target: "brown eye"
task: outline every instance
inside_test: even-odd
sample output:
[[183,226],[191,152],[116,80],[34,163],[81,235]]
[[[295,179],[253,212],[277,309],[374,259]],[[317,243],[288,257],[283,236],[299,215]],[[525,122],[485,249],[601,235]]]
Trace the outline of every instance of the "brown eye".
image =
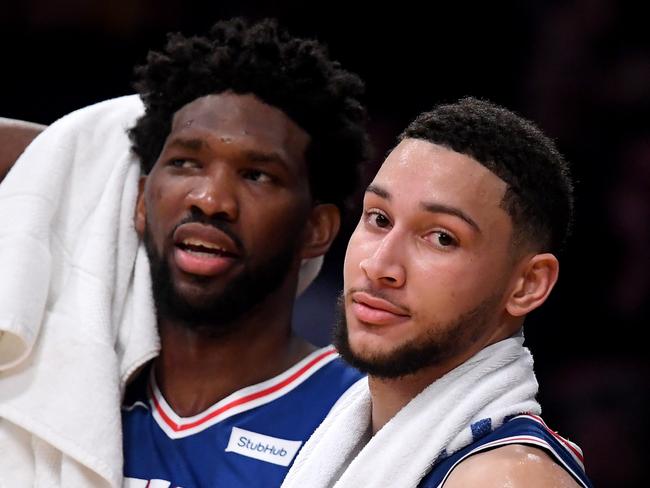
[[365,224],[371,228],[378,229],[385,229],[391,227],[392,223],[388,216],[381,211],[376,209],[371,209],[363,211],[362,219]]
[[457,240],[449,234],[441,231],[435,232],[436,239],[439,245],[443,247],[448,247],[457,245]]
[[195,161],[187,159],[179,158],[175,158],[177,159],[172,159],[169,163],[169,165],[175,168],[197,168],[199,164]]
[[389,226],[390,222],[387,217],[382,214],[378,213],[374,215],[374,220],[377,227],[384,228]]
[[252,170],[247,170],[243,172],[243,177],[246,179],[257,182],[272,182],[272,177],[268,174],[264,172],[259,170],[251,169]]

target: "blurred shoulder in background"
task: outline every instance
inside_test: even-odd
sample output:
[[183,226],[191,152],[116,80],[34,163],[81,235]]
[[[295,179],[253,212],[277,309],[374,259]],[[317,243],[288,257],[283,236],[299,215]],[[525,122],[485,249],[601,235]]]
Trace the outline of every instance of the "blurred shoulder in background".
[[34,138],[44,130],[46,126],[30,122],[14,119],[0,117],[0,182],[2,181],[14,163]]

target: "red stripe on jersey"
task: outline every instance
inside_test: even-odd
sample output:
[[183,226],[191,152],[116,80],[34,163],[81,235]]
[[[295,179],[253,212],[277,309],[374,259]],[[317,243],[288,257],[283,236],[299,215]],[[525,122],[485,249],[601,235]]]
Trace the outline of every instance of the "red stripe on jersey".
[[255,392],[233,401],[208,414],[202,418],[191,423],[180,425],[176,423],[170,418],[166,414],[153,393],[151,395],[156,410],[167,425],[176,432],[178,432],[193,428],[233,408],[271,394],[287,386],[298,379],[314,366],[325,358],[334,354],[337,354],[336,350],[332,348],[319,355],[310,361],[289,377],[278,383],[262,390]]
[[584,464],[584,457],[582,453],[577,449],[568,441],[547,426],[541,417],[531,414],[524,414],[524,415],[532,418],[539,422],[551,435],[559,441],[566,447]]

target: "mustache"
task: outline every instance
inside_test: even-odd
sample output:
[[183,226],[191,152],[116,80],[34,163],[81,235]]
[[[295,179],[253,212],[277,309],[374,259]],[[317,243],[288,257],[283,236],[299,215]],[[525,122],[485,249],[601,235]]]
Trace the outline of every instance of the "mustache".
[[210,217],[197,208],[190,209],[190,214],[185,217],[174,226],[170,235],[174,235],[175,231],[182,225],[190,223],[196,223],[212,227],[226,234],[233,242],[237,248],[237,251],[242,255],[244,251],[244,247],[242,242],[238,235],[233,230],[228,222],[219,217]]
[[399,301],[396,300],[383,290],[375,288],[371,286],[367,286],[363,287],[353,287],[346,290],[342,293],[340,299],[343,304],[344,298],[345,298],[356,292],[363,292],[376,298],[382,299],[403,310],[410,315],[411,311],[409,307]]

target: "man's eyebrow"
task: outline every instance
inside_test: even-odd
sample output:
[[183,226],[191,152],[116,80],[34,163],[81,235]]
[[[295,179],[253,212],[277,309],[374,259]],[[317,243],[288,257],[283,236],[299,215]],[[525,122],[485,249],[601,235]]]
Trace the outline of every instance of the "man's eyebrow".
[[195,138],[191,138],[175,137],[169,142],[168,147],[179,147],[183,149],[194,151],[198,151],[203,148],[205,143],[202,139]]
[[[458,208],[443,204],[432,202],[424,202],[420,205],[425,211],[433,213],[441,213],[455,216],[465,221],[478,232],[481,233],[481,230],[477,223],[467,214]],[[389,191],[374,183],[368,186],[365,193],[372,193],[386,200],[391,201],[391,195]]]
[[277,163],[285,167],[289,166],[288,165],[284,158],[276,152],[268,152],[256,150],[244,150],[242,153],[244,158],[252,162],[259,163]]
[[371,183],[366,189],[366,193],[372,193],[384,199],[389,200],[391,199],[391,196],[389,192],[385,189],[375,184]]
[[471,217],[461,210],[455,207],[450,206],[433,202],[422,202],[421,207],[425,210],[432,213],[440,213],[452,215],[457,217],[465,221],[479,233],[481,233],[481,229],[478,225]]
[[[288,165],[282,156],[276,152],[268,152],[256,150],[243,150],[241,154],[246,159],[252,162],[261,163],[276,163],[286,166]],[[202,139],[198,138],[176,137],[169,142],[168,147],[172,148],[177,147],[192,151],[197,152],[205,148],[206,142]]]

